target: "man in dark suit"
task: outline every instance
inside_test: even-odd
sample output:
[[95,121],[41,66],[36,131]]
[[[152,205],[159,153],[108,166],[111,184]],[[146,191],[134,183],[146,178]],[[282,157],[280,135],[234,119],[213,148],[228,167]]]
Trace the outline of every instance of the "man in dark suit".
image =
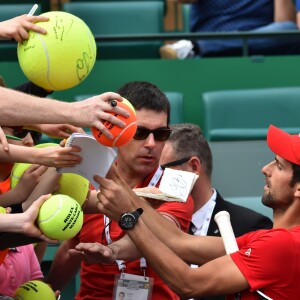
[[[270,229],[273,225],[271,220],[263,215],[245,207],[237,205],[223,199],[221,195],[213,188],[211,183],[212,165],[212,154],[209,145],[198,126],[193,124],[179,124],[171,126],[172,132],[163,149],[160,161],[161,166],[164,168],[168,167],[196,173],[199,176],[195,184],[191,193],[194,200],[194,211],[190,228],[190,233],[196,235],[221,236],[217,223],[213,221],[216,214],[220,211],[226,210],[230,215],[231,222],[235,236],[238,237],[248,232],[260,229]],[[196,300],[224,300],[226,296],[215,296],[202,298]],[[192,267],[198,267],[193,264]]]

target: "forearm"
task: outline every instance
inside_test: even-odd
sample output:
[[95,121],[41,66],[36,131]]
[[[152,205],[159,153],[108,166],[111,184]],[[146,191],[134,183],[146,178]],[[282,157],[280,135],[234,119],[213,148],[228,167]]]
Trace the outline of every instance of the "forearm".
[[20,194],[16,186],[15,188],[12,189],[6,192],[7,193],[0,194],[0,206],[7,207],[17,204],[19,204],[26,200],[23,198],[21,192]]
[[[193,296],[202,296],[207,292],[207,288],[203,282],[203,281],[208,279],[210,275],[200,272],[200,269],[193,269],[183,261],[170,249],[160,241],[156,237],[152,232],[152,227],[151,229],[140,219],[133,230],[129,230],[127,233],[134,242],[147,261],[163,281],[177,294],[182,298]],[[195,281],[200,288],[194,289]],[[198,276],[195,275],[195,270],[198,270]],[[189,248],[185,250],[189,255]],[[178,245],[182,243],[182,241],[178,241]]]
[[139,199],[132,199],[132,210],[142,206],[144,212],[141,217],[145,223],[159,240],[160,240],[186,262],[201,265],[218,257],[225,254],[225,250],[223,244],[222,239],[218,237],[202,237],[196,238],[185,233],[166,218],[151,207],[147,202],[142,200],[142,198],[136,197]]
[[46,172],[42,175],[42,177],[40,181],[28,197],[22,201],[22,210],[25,211],[31,206],[33,202],[37,200],[40,196],[48,194],[52,194],[57,188],[59,184],[59,180],[61,176],[61,174],[57,172],[55,168],[48,168]]
[[115,258],[116,259],[131,261],[141,258],[142,256],[132,240],[130,239],[128,235],[126,235],[121,239],[107,246],[112,250],[112,251]]
[[0,232],[22,233],[24,232],[24,222],[21,216],[21,214],[1,214],[0,217]]
[[87,196],[87,198],[83,205],[82,204],[82,209],[85,214],[95,214],[100,213],[98,207],[98,200],[97,195],[98,191],[94,190],[90,190]]
[[14,162],[33,163],[40,163],[40,159],[39,154],[40,152],[38,148],[28,147],[10,144],[9,149],[9,151],[4,151],[0,146],[0,160],[4,162]]
[[[76,111],[72,112],[70,103],[50,99],[40,98],[16,91],[0,87],[0,97],[1,125],[16,125],[31,124],[35,123],[38,124],[69,123],[73,120],[72,113],[76,115]],[[22,102],[27,105],[23,105],[22,109],[18,109]],[[33,115],[32,111],[36,112]]]

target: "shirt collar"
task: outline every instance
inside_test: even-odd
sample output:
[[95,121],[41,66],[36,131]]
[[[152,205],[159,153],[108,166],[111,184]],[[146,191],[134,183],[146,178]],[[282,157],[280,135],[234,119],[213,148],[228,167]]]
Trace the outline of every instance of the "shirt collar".
[[200,229],[202,226],[205,216],[207,212],[207,210],[210,206],[212,201],[216,201],[217,195],[217,193],[215,189],[212,189],[213,193],[210,199],[206,202],[204,206],[203,206],[193,214],[192,218],[192,222],[197,229]]

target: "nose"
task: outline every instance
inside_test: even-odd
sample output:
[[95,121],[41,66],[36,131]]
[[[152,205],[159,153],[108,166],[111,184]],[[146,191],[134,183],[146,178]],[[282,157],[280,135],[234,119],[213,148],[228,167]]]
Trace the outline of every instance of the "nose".
[[261,171],[265,176],[269,176],[271,175],[271,171],[273,164],[274,166],[275,161],[275,160],[271,162],[263,167]]
[[145,142],[145,147],[150,147],[150,148],[154,147],[156,143],[153,133],[150,133]]
[[34,146],[34,142],[30,133],[28,133],[22,140],[24,146],[30,147]]

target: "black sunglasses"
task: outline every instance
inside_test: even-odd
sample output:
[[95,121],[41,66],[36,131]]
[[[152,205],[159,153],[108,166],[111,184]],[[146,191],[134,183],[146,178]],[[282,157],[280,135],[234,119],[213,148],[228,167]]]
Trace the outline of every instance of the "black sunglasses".
[[188,157],[184,158],[177,160],[161,165],[161,168],[164,170],[166,168],[178,166],[183,164],[187,162],[191,159],[191,157]]
[[133,138],[136,140],[143,140],[147,138],[150,134],[151,132],[154,136],[154,139],[158,141],[166,141],[169,137],[172,131],[170,128],[164,127],[151,130],[145,127],[141,126],[137,126],[137,129],[135,134]]
[[13,133],[14,136],[22,139],[26,137],[29,132],[35,145],[37,145],[40,141],[42,137],[42,134],[39,132],[33,130],[21,129],[15,129],[14,128]]

